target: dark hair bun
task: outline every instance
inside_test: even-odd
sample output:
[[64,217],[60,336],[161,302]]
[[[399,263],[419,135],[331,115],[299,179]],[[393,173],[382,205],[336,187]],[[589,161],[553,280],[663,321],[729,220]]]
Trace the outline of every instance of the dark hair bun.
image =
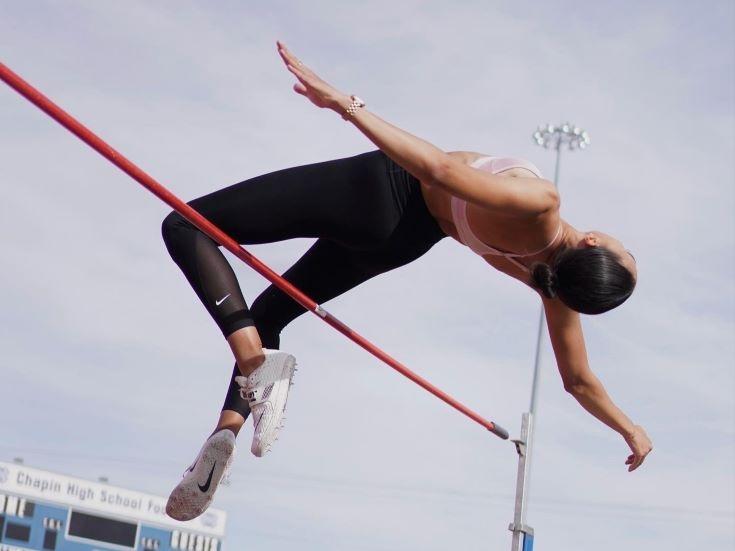
[[552,299],[556,297],[556,292],[558,283],[557,276],[550,265],[545,263],[536,263],[532,269],[532,279],[534,284],[547,298]]
[[547,298],[552,299],[557,297],[570,309],[583,314],[600,314],[620,305],[631,295],[635,287],[636,281],[630,270],[622,264],[619,256],[608,249],[599,247],[571,247],[558,252],[550,265],[545,263],[535,263],[531,265],[531,285]]

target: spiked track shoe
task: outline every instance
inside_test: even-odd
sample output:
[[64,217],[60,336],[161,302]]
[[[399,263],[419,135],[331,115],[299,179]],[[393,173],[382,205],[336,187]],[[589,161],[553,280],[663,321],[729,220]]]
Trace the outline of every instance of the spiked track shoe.
[[236,377],[236,381],[241,387],[240,392],[242,397],[248,401],[253,419],[254,427],[254,432],[251,451],[256,457],[261,457],[270,450],[284,424],[285,418],[285,410],[289,391],[296,368],[295,357],[282,351],[264,349],[265,361],[248,377]]
[[220,483],[230,467],[234,456],[235,446],[235,434],[228,429],[223,429],[210,436],[204,444],[195,461],[185,472],[182,480],[170,494],[166,507],[166,513],[172,518],[182,521],[190,520],[199,516],[208,508]]

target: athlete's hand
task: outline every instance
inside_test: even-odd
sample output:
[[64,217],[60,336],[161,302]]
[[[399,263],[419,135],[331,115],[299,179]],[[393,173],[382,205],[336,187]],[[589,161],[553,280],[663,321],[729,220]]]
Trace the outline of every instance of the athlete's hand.
[[631,433],[625,436],[625,440],[633,453],[627,459],[625,464],[629,465],[628,470],[630,472],[638,468],[653,448],[652,443],[642,426],[636,425]]
[[288,69],[298,80],[293,87],[294,91],[306,97],[316,106],[322,108],[330,108],[335,109],[338,107],[340,98],[344,101],[345,95],[319,77],[310,69],[301,62],[294,54],[290,52],[282,42],[277,41],[278,51]]

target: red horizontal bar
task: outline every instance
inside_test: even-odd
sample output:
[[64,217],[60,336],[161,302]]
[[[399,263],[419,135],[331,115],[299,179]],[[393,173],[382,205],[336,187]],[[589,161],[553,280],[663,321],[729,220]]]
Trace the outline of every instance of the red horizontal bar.
[[3,81],[142,185],[197,227],[299,303],[305,308],[318,316],[341,333],[397,371],[468,417],[503,439],[508,439],[508,431],[484,418],[409,369],[373,344],[332,315],[246,250],[238,243],[130,161],[114,149],[73,117],[67,113],[5,65],[0,62],[0,77]]

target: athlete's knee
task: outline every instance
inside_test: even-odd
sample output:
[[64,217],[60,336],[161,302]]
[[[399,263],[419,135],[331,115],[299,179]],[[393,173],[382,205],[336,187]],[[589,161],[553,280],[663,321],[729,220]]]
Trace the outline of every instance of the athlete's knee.
[[183,231],[189,230],[194,227],[181,215],[176,211],[172,211],[163,219],[161,227],[161,231],[163,239],[168,249],[171,250],[172,246],[176,240],[177,235],[179,235]]
[[183,218],[177,211],[171,211],[163,220],[161,226],[161,231],[164,241],[168,240],[180,225]]

